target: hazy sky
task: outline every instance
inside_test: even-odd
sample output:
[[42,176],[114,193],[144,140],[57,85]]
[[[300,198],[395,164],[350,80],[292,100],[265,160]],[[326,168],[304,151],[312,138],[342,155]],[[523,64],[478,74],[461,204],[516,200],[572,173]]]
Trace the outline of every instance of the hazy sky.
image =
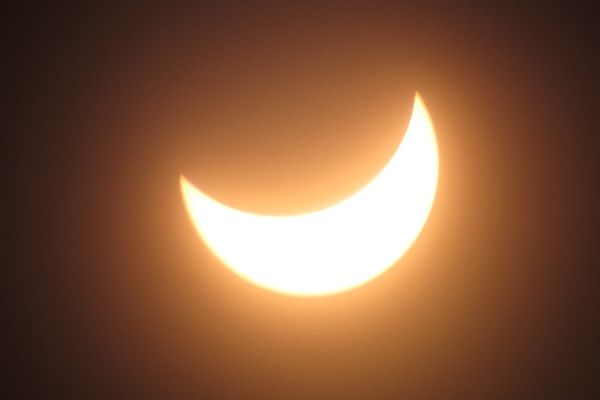
[[[297,399],[476,398],[591,398],[592,364],[596,357],[592,271],[596,268],[597,177],[597,5],[589,3],[533,6],[522,2],[494,6],[406,5],[395,2],[311,2],[284,6],[271,2],[196,6],[108,6],[103,2],[93,6],[6,7],[3,26],[11,44],[3,59],[9,72],[3,75],[9,99],[5,157],[8,241],[3,271],[9,289],[2,296],[8,334],[9,398],[293,398]],[[388,160],[406,129],[415,91],[423,96],[435,125],[440,149],[440,181],[431,216],[417,242],[387,274],[356,290],[329,298],[299,299],[270,293],[249,285],[224,268],[197,238],[183,208],[177,180],[182,173],[213,197],[234,206],[260,213],[293,213],[321,207],[347,196],[372,178]]]

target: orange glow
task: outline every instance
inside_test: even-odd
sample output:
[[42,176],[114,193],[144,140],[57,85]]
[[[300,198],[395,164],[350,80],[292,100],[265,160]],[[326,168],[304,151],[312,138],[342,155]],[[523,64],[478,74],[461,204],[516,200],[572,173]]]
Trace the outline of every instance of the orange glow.
[[434,129],[422,99],[416,94],[412,114],[405,137],[388,163],[376,177],[359,191],[342,201],[329,207],[305,214],[284,216],[264,216],[241,211],[218,202],[194,187],[184,176],[180,177],[181,190],[188,213],[199,234],[218,258],[235,273],[258,286],[288,295],[307,296],[327,295],[351,289],[372,280],[392,266],[408,249],[416,239],[428,218],[436,192],[438,176],[438,154]]

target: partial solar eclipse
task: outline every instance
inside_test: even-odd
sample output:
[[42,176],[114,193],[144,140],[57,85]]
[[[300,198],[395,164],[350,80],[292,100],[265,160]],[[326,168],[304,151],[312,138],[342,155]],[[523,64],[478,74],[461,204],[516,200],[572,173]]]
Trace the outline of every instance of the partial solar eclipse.
[[221,262],[242,278],[262,288],[289,295],[304,296],[316,296],[334,294],[357,287],[377,277],[393,265],[408,249],[416,239],[428,218],[435,196],[438,178],[438,151],[433,125],[421,97],[416,93],[411,117],[405,136],[394,154],[378,175],[356,193],[332,206],[304,214],[284,216],[267,216],[241,211],[220,203],[199,190],[182,175],[180,181],[183,198],[190,217],[199,235]]

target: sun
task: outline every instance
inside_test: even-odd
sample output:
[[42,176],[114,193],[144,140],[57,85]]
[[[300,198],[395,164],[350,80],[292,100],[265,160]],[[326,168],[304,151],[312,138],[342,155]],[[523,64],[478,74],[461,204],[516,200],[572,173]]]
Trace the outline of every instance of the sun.
[[237,210],[213,199],[195,187],[182,174],[180,181],[183,198],[190,218],[200,236],[222,263],[242,278],[262,288],[285,294],[299,296],[318,296],[334,294],[357,287],[377,277],[397,262],[417,238],[427,219],[433,204],[437,187],[439,162],[434,128],[422,99],[416,93],[411,117],[405,137],[387,164],[376,177],[356,193],[336,204],[310,213],[285,216],[265,216]]

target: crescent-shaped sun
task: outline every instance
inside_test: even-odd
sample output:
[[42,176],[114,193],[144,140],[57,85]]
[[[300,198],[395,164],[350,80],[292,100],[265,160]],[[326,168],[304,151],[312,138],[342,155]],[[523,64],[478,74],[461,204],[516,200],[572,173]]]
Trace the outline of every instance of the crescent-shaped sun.
[[264,216],[238,210],[218,202],[196,188],[183,175],[179,178],[184,201],[191,219],[201,237],[218,258],[235,273],[258,286],[288,295],[307,296],[327,295],[344,291],[362,285],[383,273],[403,255],[416,239],[428,218],[436,192],[438,176],[438,150],[432,123],[421,97],[416,93],[412,114],[405,137],[387,164],[376,177],[360,190],[344,200],[329,207],[305,214],[285,216]]

